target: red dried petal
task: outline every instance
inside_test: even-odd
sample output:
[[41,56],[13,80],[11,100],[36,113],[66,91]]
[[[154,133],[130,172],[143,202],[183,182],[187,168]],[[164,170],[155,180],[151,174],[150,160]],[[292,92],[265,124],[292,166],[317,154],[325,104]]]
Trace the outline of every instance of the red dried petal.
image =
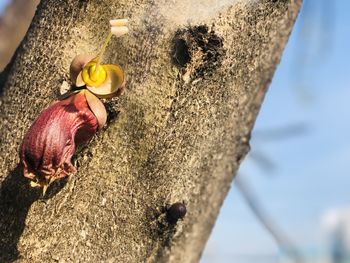
[[76,172],[75,167],[71,164],[71,159],[76,150],[76,146],[88,142],[96,132],[98,128],[98,123],[96,118],[89,108],[84,93],[79,92],[64,100],[56,102],[41,112],[24,137],[21,147],[20,154],[21,162],[24,168],[24,176],[34,180],[41,185]]

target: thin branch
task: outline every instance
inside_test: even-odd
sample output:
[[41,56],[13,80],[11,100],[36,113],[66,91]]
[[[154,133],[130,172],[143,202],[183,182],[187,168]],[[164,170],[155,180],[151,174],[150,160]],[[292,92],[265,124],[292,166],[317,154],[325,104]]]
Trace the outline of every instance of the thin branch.
[[301,263],[305,261],[302,258],[301,254],[293,243],[290,239],[277,225],[264,209],[246,182],[242,179],[242,175],[235,177],[235,184],[241,193],[248,205],[251,210],[257,218],[274,239],[280,248],[282,248],[285,253],[296,263]]
[[283,139],[295,137],[303,135],[307,133],[309,128],[306,123],[296,123],[277,128],[269,129],[267,129],[263,131],[257,131],[253,133],[253,139],[264,141],[268,140],[273,141],[280,139]]

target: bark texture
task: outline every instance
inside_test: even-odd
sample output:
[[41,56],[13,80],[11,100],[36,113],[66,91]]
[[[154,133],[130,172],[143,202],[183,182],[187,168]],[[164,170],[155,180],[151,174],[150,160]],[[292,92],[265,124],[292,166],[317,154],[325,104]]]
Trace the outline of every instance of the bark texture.
[[[205,0],[196,1],[106,0],[68,0],[64,1],[42,0],[27,34],[12,61],[0,77],[0,182],[0,261],[39,262],[197,262],[200,256],[240,162],[249,149],[249,136],[265,93],[290,32],[300,6],[300,0],[219,1]],[[44,199],[36,189],[30,188],[18,165],[18,150],[24,134],[41,110],[55,99],[62,82],[69,81],[68,70],[71,59],[78,53],[97,52],[107,34],[109,18],[130,18],[131,35],[111,41],[105,61],[118,63],[125,69],[127,77],[126,91],[120,98],[105,101],[109,114],[108,124],[76,157],[77,174],[51,187]],[[169,224],[165,210],[170,204],[181,201],[186,204],[188,212],[184,220]]]

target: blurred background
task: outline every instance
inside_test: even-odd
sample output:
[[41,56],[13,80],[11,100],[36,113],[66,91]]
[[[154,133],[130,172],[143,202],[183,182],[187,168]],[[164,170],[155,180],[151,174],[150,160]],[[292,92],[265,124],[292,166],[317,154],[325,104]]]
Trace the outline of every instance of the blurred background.
[[[305,0],[295,26],[267,94],[252,135],[251,151],[244,161],[227,197],[202,257],[201,263],[287,263],[291,262],[320,263],[350,263],[350,179],[348,175],[350,160],[350,125],[347,121],[350,114],[349,100],[350,92],[348,85],[350,78],[348,63],[350,42],[350,0]],[[0,72],[8,62],[27,29],[39,0],[0,0]]]

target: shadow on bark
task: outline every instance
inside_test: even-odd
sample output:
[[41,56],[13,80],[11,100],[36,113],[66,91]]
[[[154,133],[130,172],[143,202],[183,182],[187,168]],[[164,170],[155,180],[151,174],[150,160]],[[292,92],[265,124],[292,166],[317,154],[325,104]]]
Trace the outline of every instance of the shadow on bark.
[[40,198],[40,191],[33,191],[30,187],[27,180],[21,174],[20,166],[17,166],[4,181],[1,186],[0,191],[0,262],[11,262],[17,259],[19,256],[17,249],[17,243],[24,229],[26,216],[32,203]]
[[17,244],[24,230],[26,217],[31,206],[35,201],[40,200],[44,201],[52,197],[60,191],[67,182],[66,180],[56,185],[52,185],[46,194],[44,198],[43,198],[41,189],[32,188],[29,183],[29,182],[22,174],[22,169],[19,164],[8,176],[1,185],[0,190],[0,262],[5,263],[14,261],[21,257],[17,249]]

